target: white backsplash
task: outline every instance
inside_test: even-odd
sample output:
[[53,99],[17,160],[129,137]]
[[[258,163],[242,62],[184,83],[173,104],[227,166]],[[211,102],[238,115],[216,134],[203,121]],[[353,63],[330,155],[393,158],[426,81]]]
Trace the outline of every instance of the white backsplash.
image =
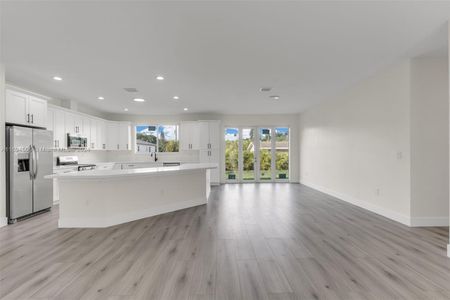
[[[134,152],[120,151],[107,151],[107,161],[120,162],[138,162],[149,161],[153,162],[154,158],[149,155],[145,154],[135,154]],[[178,153],[157,153],[158,162],[199,162],[199,155],[198,151],[183,151]]]
[[56,158],[59,156],[69,156],[74,155],[78,156],[79,160],[80,163],[84,164],[100,162],[107,162],[107,151],[89,151],[77,150],[79,151],[73,150],[75,151],[57,151],[53,152],[54,161],[53,164],[56,165]]
[[[79,157],[79,163],[86,164],[90,163],[107,162],[137,162],[154,161],[154,158],[149,155],[145,154],[136,154],[130,151],[90,151],[76,150],[74,151],[58,151],[54,152],[54,165],[56,165],[56,159],[58,156],[75,155]],[[158,162],[199,162],[199,155],[198,151],[183,151],[178,153],[157,153]]]

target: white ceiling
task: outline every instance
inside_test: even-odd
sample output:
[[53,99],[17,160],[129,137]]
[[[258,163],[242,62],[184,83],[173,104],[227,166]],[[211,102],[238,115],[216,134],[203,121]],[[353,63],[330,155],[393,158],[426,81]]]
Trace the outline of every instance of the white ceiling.
[[[183,107],[189,107],[189,113],[230,113],[237,114],[296,113],[347,88],[356,82],[399,59],[410,56],[447,53],[447,36],[446,23],[450,16],[450,2],[321,2],[255,2],[197,2],[95,1],[7,2],[1,1],[2,59],[6,67],[7,81],[56,98],[80,101],[104,112],[122,112],[126,106],[131,114],[183,114]],[[124,92],[123,87],[135,87],[140,91],[137,95]],[[140,104],[131,101],[134,96],[144,97],[147,102]],[[259,88],[274,87],[271,93],[260,93]],[[161,81],[154,80],[157,74],[163,74],[167,80]],[[269,100],[269,95],[281,95],[279,101]],[[62,82],[52,80],[53,75],[62,76]],[[181,96],[178,102],[171,100],[174,95]],[[104,96],[106,100],[98,101],[97,96]]]

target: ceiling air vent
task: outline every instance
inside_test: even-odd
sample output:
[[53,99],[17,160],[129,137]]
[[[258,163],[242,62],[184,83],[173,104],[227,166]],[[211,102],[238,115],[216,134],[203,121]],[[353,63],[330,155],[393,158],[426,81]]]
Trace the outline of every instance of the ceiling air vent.
[[271,91],[271,88],[269,87],[264,87],[259,90],[262,92],[267,92]]
[[135,93],[139,91],[135,88],[124,88],[124,90],[131,93]]

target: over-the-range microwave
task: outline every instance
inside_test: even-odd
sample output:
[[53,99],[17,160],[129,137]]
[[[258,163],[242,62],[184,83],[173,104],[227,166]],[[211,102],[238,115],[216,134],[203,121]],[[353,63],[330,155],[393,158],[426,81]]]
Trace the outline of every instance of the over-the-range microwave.
[[67,147],[70,148],[76,148],[80,149],[87,148],[87,138],[85,137],[72,136],[69,134],[67,134]]

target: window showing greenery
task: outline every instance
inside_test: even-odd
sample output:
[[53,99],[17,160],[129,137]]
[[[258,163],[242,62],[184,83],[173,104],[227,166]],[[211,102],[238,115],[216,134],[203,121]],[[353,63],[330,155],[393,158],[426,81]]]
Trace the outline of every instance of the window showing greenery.
[[239,171],[238,167],[239,151],[239,128],[226,128],[225,131],[225,180],[237,180]]
[[251,128],[242,128],[242,147],[243,165],[243,169],[242,180],[255,180],[255,149],[254,144],[255,130]]
[[271,138],[272,130],[268,128],[259,128],[259,137],[260,145],[259,143],[260,155],[260,180],[272,180],[272,175],[271,173],[272,169],[271,165],[272,161],[272,145]]
[[136,128],[136,153],[162,152],[179,152],[179,146],[178,125],[137,125]]
[[227,180],[244,182],[257,180],[268,182],[276,180],[289,180],[289,128],[285,127],[249,127],[245,128],[225,128],[225,179]]
[[289,179],[289,128],[275,128],[275,166],[276,170],[275,179]]

